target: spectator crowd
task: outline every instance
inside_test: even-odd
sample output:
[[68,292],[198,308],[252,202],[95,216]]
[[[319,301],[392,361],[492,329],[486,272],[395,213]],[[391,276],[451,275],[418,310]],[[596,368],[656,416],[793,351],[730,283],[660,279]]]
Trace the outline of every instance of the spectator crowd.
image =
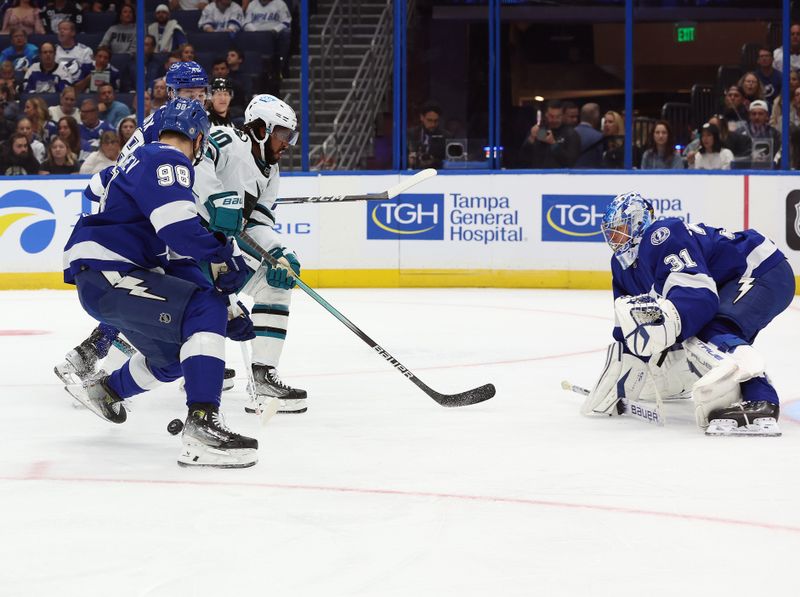
[[168,4],[146,0],[148,15],[143,51],[145,70],[144,114],[136,116],[136,2],[132,0],[80,2],[72,0],[12,0],[0,6],[0,175],[96,173],[113,162],[139,122],[167,101],[167,91],[164,76],[171,63],[194,60],[200,63],[214,80],[208,102],[209,114],[216,123],[235,123],[242,119],[243,111],[253,94],[266,92],[279,95],[281,81],[288,77],[293,13],[298,9],[298,0],[216,0],[210,3],[196,0],[170,0]]
[[[644,133],[633,141],[634,168],[676,170],[685,169],[778,168],[781,160],[781,141],[782,119],[788,113],[790,136],[790,165],[794,170],[800,167],[800,24],[792,24],[790,34],[790,102],[787,110],[783,108],[781,99],[784,65],[782,48],[771,50],[765,46],[758,47],[755,69],[745,72],[736,82],[721,89],[717,112],[703,121],[696,130],[688,131],[690,141],[684,146],[677,143],[675,127],[681,125],[668,119],[640,119]],[[517,167],[539,169],[570,168],[603,169],[624,168],[625,127],[623,114],[612,109],[602,114],[598,103],[587,103],[578,108],[573,102],[547,101],[542,118],[528,130],[518,154]]]

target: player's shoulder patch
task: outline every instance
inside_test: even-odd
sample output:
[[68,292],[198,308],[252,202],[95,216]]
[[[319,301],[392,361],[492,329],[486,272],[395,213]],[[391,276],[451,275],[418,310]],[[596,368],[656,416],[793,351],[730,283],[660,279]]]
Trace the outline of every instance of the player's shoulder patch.
[[661,244],[667,240],[670,235],[670,229],[665,226],[660,226],[650,234],[650,241],[651,245],[656,246]]

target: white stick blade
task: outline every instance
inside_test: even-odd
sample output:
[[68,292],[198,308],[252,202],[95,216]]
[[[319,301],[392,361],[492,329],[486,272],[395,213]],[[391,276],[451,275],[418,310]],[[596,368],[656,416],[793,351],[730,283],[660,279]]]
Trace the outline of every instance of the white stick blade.
[[274,415],[276,414],[280,405],[280,401],[276,398],[270,398],[261,408],[259,413],[257,413],[260,418],[261,426],[266,426]]
[[395,186],[387,190],[387,195],[389,199],[391,199],[411,188],[437,175],[437,170],[432,168],[428,168],[417,173],[411,177]]

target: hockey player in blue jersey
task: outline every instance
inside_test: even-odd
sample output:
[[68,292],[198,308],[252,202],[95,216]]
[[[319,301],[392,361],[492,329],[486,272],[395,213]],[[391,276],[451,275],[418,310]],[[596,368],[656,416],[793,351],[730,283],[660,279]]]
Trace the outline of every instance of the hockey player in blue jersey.
[[[70,388],[74,396],[100,417],[117,424],[127,420],[123,401],[161,382],[185,378],[188,412],[183,434],[183,447],[177,462],[185,466],[246,467],[257,462],[257,440],[232,433],[225,425],[219,412],[224,365],[224,344],[228,321],[228,296],[244,283],[248,269],[234,240],[205,229],[199,220],[193,195],[194,166],[203,156],[208,139],[209,122],[202,103],[178,98],[169,103],[163,114],[158,141],[138,148],[119,164],[102,198],[99,213],[80,218],[64,249],[64,282],[76,284],[82,307],[97,320],[120,329],[139,351],[119,369],[108,375],[101,371],[81,385]],[[200,261],[209,263],[213,284],[200,268]]]
[[[126,355],[131,353],[130,347],[119,335],[119,330],[102,323],[92,331],[89,337],[69,351],[62,362],[56,365],[54,369],[58,377],[66,384],[73,384],[77,381],[85,379],[94,372],[97,362],[107,356],[113,345]],[[197,62],[178,62],[171,66],[165,76],[169,99],[179,98],[194,99],[204,104],[208,88],[208,78],[206,72]],[[137,129],[122,149],[118,160],[119,164],[138,147],[157,140],[161,121],[166,106],[162,106],[147,118],[141,127]],[[93,201],[98,202],[104,193],[109,179],[113,175],[113,171],[99,173],[91,179],[85,195]],[[224,388],[228,389],[233,386],[234,371],[226,369]]]
[[638,194],[630,193],[617,196],[607,208],[602,224],[603,235],[615,254],[611,260],[615,313],[614,344],[609,348],[605,370],[581,409],[585,413],[621,414],[626,401],[638,398],[650,373],[657,397],[673,397],[691,390],[698,425],[710,435],[778,435],[779,397],[764,371],[763,359],[751,345],[760,331],[791,304],[795,290],[795,277],[785,257],[771,241],[752,229],[734,233],[702,224],[687,224],[676,218],[655,219],[652,205]]

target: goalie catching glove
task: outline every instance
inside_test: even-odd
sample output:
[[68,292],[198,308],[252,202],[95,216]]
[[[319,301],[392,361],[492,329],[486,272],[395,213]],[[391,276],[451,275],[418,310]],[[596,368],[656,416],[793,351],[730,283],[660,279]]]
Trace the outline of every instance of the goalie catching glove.
[[265,261],[266,269],[266,278],[269,285],[275,288],[280,288],[288,290],[293,288],[296,284],[295,278],[300,275],[300,263],[295,254],[291,253],[284,253],[284,247],[276,247],[268,252],[280,263],[280,267],[272,265],[269,261]]
[[657,298],[647,295],[621,296],[615,300],[615,313],[626,344],[631,353],[643,357],[648,357],[659,354],[676,343],[681,330],[681,318],[673,303],[666,298]]

